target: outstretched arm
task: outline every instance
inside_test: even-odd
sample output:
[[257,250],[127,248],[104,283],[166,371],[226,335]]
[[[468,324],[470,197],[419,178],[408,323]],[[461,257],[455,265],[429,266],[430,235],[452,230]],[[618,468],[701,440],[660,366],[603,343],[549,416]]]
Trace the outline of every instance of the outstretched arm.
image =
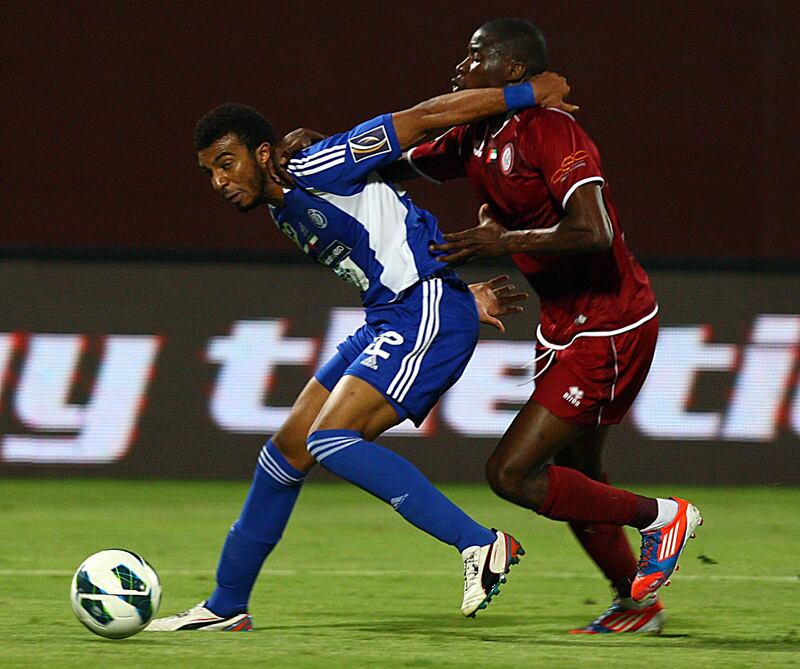
[[392,115],[394,128],[401,148],[405,149],[419,143],[432,130],[460,125],[504,113],[510,109],[532,106],[537,104],[546,105],[556,104],[569,111],[576,108],[563,101],[570,89],[563,77],[551,72],[545,72],[528,82],[502,88],[490,88],[463,90],[435,97]]
[[[519,104],[509,106],[508,94],[510,89],[512,103],[526,97],[524,91],[532,92],[525,104],[555,107],[568,112],[575,111],[578,107],[564,101],[570,90],[563,76],[550,72],[545,72],[524,83],[504,88],[489,88],[457,92],[432,98],[409,109],[393,114],[393,123],[402,149],[417,144],[445,128],[503,113],[510,108],[519,108]],[[294,180],[287,170],[287,164],[294,154],[323,139],[323,135],[307,128],[300,128],[289,133],[279,142],[273,146],[271,157],[274,168],[273,180],[285,187],[294,187]],[[419,175],[405,163],[399,161],[393,165],[383,166],[380,171],[391,180],[406,180]]]
[[479,211],[479,225],[463,231],[445,235],[445,243],[431,246],[431,250],[447,253],[439,260],[458,264],[482,257],[494,257],[526,252],[549,255],[585,253],[608,250],[613,242],[613,232],[610,220],[604,206],[600,187],[594,183],[578,187],[567,202],[565,216],[555,225],[549,228],[525,230],[508,230],[493,219],[488,205],[484,204]]

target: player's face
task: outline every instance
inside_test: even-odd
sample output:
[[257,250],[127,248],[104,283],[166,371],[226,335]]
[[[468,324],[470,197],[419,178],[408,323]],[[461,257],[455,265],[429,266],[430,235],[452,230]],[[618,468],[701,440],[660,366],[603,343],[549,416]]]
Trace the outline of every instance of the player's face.
[[480,29],[473,34],[468,45],[466,58],[456,66],[456,73],[451,81],[454,91],[465,89],[492,87],[500,87],[506,85],[506,59],[500,56],[493,44],[493,37]]
[[199,151],[197,155],[200,168],[210,177],[212,187],[241,212],[247,212],[265,201],[266,176],[256,160],[254,153],[249,150],[234,133],[229,133],[217,140],[208,147]]

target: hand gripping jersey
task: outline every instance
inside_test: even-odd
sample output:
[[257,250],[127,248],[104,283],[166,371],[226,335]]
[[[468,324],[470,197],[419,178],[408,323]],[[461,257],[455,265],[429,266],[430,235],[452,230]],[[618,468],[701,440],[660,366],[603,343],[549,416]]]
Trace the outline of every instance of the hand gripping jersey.
[[602,173],[598,149],[570,114],[557,110],[538,107],[520,111],[509,117],[501,127],[493,131],[486,121],[455,127],[434,141],[408,151],[408,161],[423,175],[438,181],[467,175],[480,200],[489,203],[498,222],[512,230],[554,227],[564,216],[567,202],[578,186],[594,182],[603,187],[603,198],[613,229],[613,242],[609,251],[568,255],[515,254],[512,259],[540,297],[542,311],[539,339],[559,345],[569,344],[576,335],[600,334],[629,329],[655,315],[657,308],[647,275],[627,248],[612,198]]
[[294,156],[288,168],[298,187],[285,192],[285,203],[282,208],[270,207],[273,218],[280,229],[304,252],[361,291],[364,306],[369,307],[392,302],[407,288],[447,267],[430,253],[429,245],[443,240],[436,218],[430,213],[415,206],[406,193],[383,179],[375,170],[398,159],[401,153],[390,113],[360,124],[348,132],[329,137]]

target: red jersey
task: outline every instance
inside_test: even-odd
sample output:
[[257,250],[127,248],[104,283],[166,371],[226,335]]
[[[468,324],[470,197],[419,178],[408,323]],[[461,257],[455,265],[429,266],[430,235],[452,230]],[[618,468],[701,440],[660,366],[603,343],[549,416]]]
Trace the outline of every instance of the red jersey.
[[626,246],[615,206],[601,170],[599,153],[593,142],[569,114],[558,110],[536,107],[516,112],[494,133],[486,121],[455,127],[433,141],[408,151],[409,163],[422,174],[439,181],[467,175],[480,200],[489,203],[495,219],[509,230],[548,228],[555,225],[564,217],[567,200],[579,186],[593,181],[602,186],[603,200],[613,228],[613,243],[607,251],[567,255],[513,254],[512,259],[541,299],[541,335],[549,342],[565,345],[580,333],[605,333],[630,328],[654,315],[657,309],[648,276]]

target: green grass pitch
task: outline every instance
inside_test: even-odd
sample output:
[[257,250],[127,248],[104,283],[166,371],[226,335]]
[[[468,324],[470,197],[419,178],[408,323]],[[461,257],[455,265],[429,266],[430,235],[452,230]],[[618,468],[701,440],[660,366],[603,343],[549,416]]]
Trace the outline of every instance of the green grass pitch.
[[662,592],[670,618],[664,634],[657,637],[577,637],[566,634],[569,628],[587,623],[609,604],[610,591],[563,524],[551,522],[497,499],[485,486],[449,485],[442,488],[478,520],[513,531],[528,551],[497,598],[475,619],[464,619],[459,612],[462,583],[461,563],[458,554],[408,525],[389,508],[349,485],[310,482],[303,491],[282,543],[268,560],[250,603],[256,629],[251,633],[140,634],[123,641],[108,641],[92,635],[74,619],[67,596],[72,572],[88,554],[108,547],[124,547],[142,553],[159,571],[164,587],[161,616],[188,608],[210,593],[219,548],[247,490],[243,483],[7,479],[0,483],[0,664],[3,668],[244,667],[466,667],[501,663],[511,667],[787,667],[800,665],[800,570],[799,489],[685,487],[644,489],[649,494],[683,493],[698,505],[707,521],[687,548],[672,586]]

